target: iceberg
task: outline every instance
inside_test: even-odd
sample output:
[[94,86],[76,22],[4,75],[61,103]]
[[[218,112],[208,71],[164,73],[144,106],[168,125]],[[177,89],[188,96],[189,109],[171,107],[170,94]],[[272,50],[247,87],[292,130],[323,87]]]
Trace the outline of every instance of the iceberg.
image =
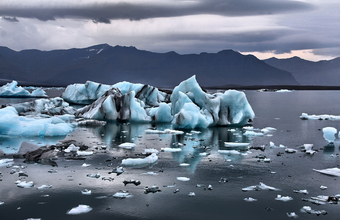
[[0,88],[0,97],[47,97],[45,91],[40,88],[39,88],[35,90],[31,93],[25,89],[18,85],[17,81],[13,81],[10,83],[8,83]]
[[23,136],[62,136],[66,135],[70,133],[75,129],[75,125],[69,122],[75,118],[73,115],[67,115],[55,116],[47,118],[39,118],[19,116],[18,113],[14,107],[8,106],[0,110],[0,135],[18,136],[22,135]]
[[[140,84],[135,84],[123,82],[110,86],[88,81],[86,84],[79,84],[69,85],[62,96],[66,101],[75,103],[90,104],[76,111],[75,115],[78,117],[100,120],[113,120],[143,122],[161,122],[172,123],[173,127],[183,129],[205,128],[211,126],[220,126],[233,125],[242,126],[253,120],[255,115],[244,93],[234,90],[229,90],[222,93],[208,94],[203,91],[197,82],[195,76],[192,76],[175,87],[169,99],[167,93],[161,92],[156,88],[151,86]],[[171,103],[167,103],[170,99]]]
[[69,114],[73,115],[76,112],[74,108],[69,106],[69,104],[59,97],[54,97],[56,98],[46,99],[38,99],[33,101],[15,104],[10,105],[15,108],[20,115],[35,115],[44,114],[52,116],[57,115]]
[[337,129],[333,127],[325,127],[322,129],[323,133],[323,137],[326,138],[324,139],[330,143],[333,143],[335,139],[335,134],[337,133]]
[[150,165],[158,161],[158,156],[154,153],[153,152],[150,156],[143,158],[131,158],[123,159],[121,165],[127,167],[142,167],[148,165]]
[[133,91],[136,95],[136,98],[144,102],[149,106],[158,106],[160,102],[166,101],[168,99],[168,95],[164,92],[160,92],[157,88],[149,85],[139,84],[135,84],[127,82],[122,82],[112,85],[111,86],[90,81],[88,81],[84,84],[73,84],[68,86],[62,96],[67,102],[78,104],[90,104],[96,100],[100,97],[107,91],[113,88],[119,89],[122,93],[122,95],[127,94]]

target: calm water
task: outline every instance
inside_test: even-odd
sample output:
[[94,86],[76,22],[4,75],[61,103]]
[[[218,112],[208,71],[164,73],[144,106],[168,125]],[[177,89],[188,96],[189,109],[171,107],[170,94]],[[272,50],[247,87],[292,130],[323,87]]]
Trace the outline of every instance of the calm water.
[[[269,136],[250,138],[242,135],[242,130],[237,128],[233,131],[226,127],[202,129],[199,134],[190,134],[187,130],[184,135],[158,134],[144,134],[145,129],[153,127],[160,130],[171,127],[167,124],[124,124],[110,123],[100,128],[78,128],[71,134],[66,137],[41,139],[37,138],[1,138],[1,147],[4,152],[16,152],[23,141],[43,144],[52,144],[61,139],[76,140],[90,146],[98,146],[95,155],[88,157],[85,162],[92,165],[85,168],[81,166],[85,161],[67,161],[63,156],[56,160],[58,167],[34,164],[24,164],[22,159],[15,159],[15,165],[21,164],[27,166],[24,170],[28,176],[22,179],[34,182],[35,186],[52,185],[52,189],[39,190],[35,187],[27,189],[18,188],[14,183],[18,178],[18,173],[10,174],[12,168],[0,167],[3,176],[0,182],[0,201],[5,202],[0,207],[1,219],[25,219],[30,218],[53,219],[218,219],[288,219],[286,212],[294,212],[302,219],[339,219],[339,205],[327,204],[318,206],[301,199],[321,195],[331,195],[340,194],[339,178],[319,174],[312,170],[336,167],[340,165],[340,158],[335,155],[339,153],[340,140],[335,141],[335,147],[328,147],[320,129],[329,125],[340,130],[340,123],[336,121],[308,121],[299,119],[300,113],[340,115],[339,91],[295,91],[291,93],[282,93],[246,91],[247,98],[256,115],[252,126],[261,129],[268,126],[278,129]],[[159,150],[164,147],[177,146],[177,142],[184,144],[180,153],[160,152],[158,162],[152,166],[137,168],[125,168],[125,172],[119,176],[107,173],[119,165],[124,158],[138,156],[144,148],[155,148]],[[250,142],[254,146],[266,145],[265,151],[253,150],[247,155],[226,155],[218,153],[217,150],[225,150],[224,141]],[[242,192],[241,188],[259,184],[260,181],[281,191],[256,191]],[[80,204],[90,205],[93,209],[90,213],[72,216],[65,213]],[[329,213],[323,217],[299,212],[303,206],[310,206],[316,210],[325,210]],[[269,141],[299,150],[294,154],[276,155],[280,152],[284,153],[284,148],[269,148]],[[127,190],[133,196],[125,199],[105,198],[96,198],[114,194],[120,190]],[[307,143],[314,144],[314,149],[320,150],[312,156],[299,151],[300,146]],[[134,142],[138,146],[133,150],[118,149],[118,145],[125,142]],[[162,192],[144,194],[144,186],[159,186]],[[285,202],[274,200],[278,194],[293,197],[293,201]],[[141,185],[137,186],[130,184],[124,187],[123,180],[140,179]],[[256,156],[260,154],[265,155],[271,159],[270,163],[258,162]],[[213,190],[205,190],[196,186],[196,184],[212,185]],[[92,195],[82,195],[80,191],[86,188],[92,190]],[[293,193],[293,190],[309,190],[309,195]],[[178,181],[175,177],[188,177],[191,181],[184,182]],[[86,177],[86,174],[101,174],[99,179]],[[257,202],[247,202],[242,199],[250,197],[255,198]],[[114,177],[113,181],[102,180],[101,177]],[[219,183],[221,177],[226,177],[229,182]],[[196,197],[189,197],[188,192],[195,192]],[[57,169],[57,173],[48,173],[51,168]],[[180,163],[189,163],[189,167],[181,167]],[[209,156],[199,156],[203,152],[209,152]],[[109,148],[105,151],[99,148],[104,145]],[[327,186],[327,190],[320,190],[321,185]],[[176,184],[175,188],[163,187]],[[147,172],[154,172],[155,175],[148,175]],[[179,193],[174,193],[174,189],[179,189]],[[47,194],[48,198],[40,197]]]

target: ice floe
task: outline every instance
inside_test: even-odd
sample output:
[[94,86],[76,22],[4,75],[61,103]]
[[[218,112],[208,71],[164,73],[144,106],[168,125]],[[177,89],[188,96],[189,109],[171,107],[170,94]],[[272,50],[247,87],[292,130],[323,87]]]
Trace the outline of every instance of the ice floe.
[[293,200],[293,198],[289,196],[285,196],[277,195],[277,198],[276,196],[275,200],[280,201],[287,202]]
[[17,186],[17,187],[24,188],[30,188],[34,186],[34,185],[33,181],[25,182],[27,181],[21,181],[19,180],[15,182]]
[[87,189],[83,189],[85,190],[81,190],[81,193],[84,195],[91,195],[92,193],[92,191]]
[[250,143],[246,143],[232,142],[224,142],[225,146],[228,147],[245,147],[249,146]]
[[182,181],[188,181],[191,179],[187,177],[177,177],[177,180]]
[[118,146],[118,147],[126,149],[131,149],[135,148],[136,144],[127,142],[125,143],[123,143]]
[[251,197],[247,197],[249,198],[244,198],[244,201],[249,202],[254,202],[258,200]]
[[121,165],[127,167],[132,167],[136,166],[137,167],[141,167],[152,164],[158,161],[158,156],[154,153],[149,156],[144,158],[131,158],[123,159]]
[[336,167],[334,168],[330,168],[319,170],[313,169],[314,171],[324,174],[332,176],[335,176],[340,177],[340,169]]
[[131,197],[131,193],[130,195],[127,191],[120,191],[118,192],[117,192],[111,196],[113,196],[113,198],[125,199],[123,198]]
[[340,116],[324,114],[322,115],[309,115],[306,113],[302,113],[300,117],[300,119],[307,120],[340,120]]

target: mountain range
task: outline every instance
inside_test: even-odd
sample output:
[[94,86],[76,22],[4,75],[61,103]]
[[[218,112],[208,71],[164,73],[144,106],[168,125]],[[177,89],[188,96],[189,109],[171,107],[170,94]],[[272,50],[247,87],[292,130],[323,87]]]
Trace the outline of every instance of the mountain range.
[[[296,68],[291,64],[290,59],[280,60],[274,58],[262,61],[252,55],[244,55],[232,50],[225,50],[215,53],[188,54],[182,55],[175,52],[158,53],[135,49],[135,47],[113,46],[102,44],[84,48],[46,51],[32,50],[15,51],[5,47],[0,47],[0,83],[3,84],[13,80],[18,81],[20,85],[65,86],[74,83],[84,83],[88,80],[108,84],[112,84],[123,81],[147,84],[159,87],[168,87],[172,88],[191,76],[195,74],[199,83],[204,87],[249,86],[273,86],[288,85],[292,86],[307,85],[329,85],[326,80],[322,81],[318,80],[326,75],[334,78],[340,65],[340,58],[332,61],[322,61],[315,63],[297,58],[291,58],[296,61]],[[315,70],[312,77],[308,76],[310,69]],[[333,80],[332,85],[337,84]],[[313,68],[309,66],[315,64]]]

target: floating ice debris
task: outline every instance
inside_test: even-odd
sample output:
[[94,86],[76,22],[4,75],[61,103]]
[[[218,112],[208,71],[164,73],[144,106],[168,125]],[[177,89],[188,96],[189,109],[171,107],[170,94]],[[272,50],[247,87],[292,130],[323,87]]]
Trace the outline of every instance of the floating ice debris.
[[133,143],[125,142],[127,143],[123,143],[118,146],[121,148],[128,149],[132,149],[137,145]]
[[320,214],[325,215],[328,213],[324,210],[314,210],[309,206],[303,206],[300,210],[300,211],[306,213],[311,214],[322,215]]
[[224,154],[237,155],[241,154],[239,151],[235,150],[218,150],[218,153]]
[[97,127],[106,125],[107,122],[106,121],[102,121],[91,119],[84,119],[82,118],[77,120],[78,126],[86,126]]
[[288,196],[286,196],[276,195],[278,196],[274,199],[276,200],[286,202],[293,200],[293,198]]
[[260,136],[258,137],[265,135],[263,133],[259,132],[251,131],[247,130],[244,134],[243,132],[243,135],[248,136]]
[[286,216],[292,218],[296,218],[299,216],[294,212],[289,212],[291,213],[285,213],[288,215]]
[[27,218],[29,219],[24,219],[27,220],[41,220],[41,218]]
[[148,129],[144,131],[146,132],[144,133],[155,134],[184,134],[184,132],[179,130],[177,130],[165,129],[164,131],[156,130]]
[[180,166],[185,167],[190,166],[190,164],[186,163],[181,163]]
[[207,188],[208,190],[212,190],[213,189],[212,185],[209,184]]
[[145,155],[149,155],[154,153],[157,154],[159,153],[157,149],[143,149],[143,150],[142,154]]
[[224,183],[228,182],[228,179],[225,177],[221,177],[219,181],[219,183]]
[[2,201],[0,201],[0,205],[3,205],[5,203]]
[[92,191],[87,189],[83,189],[85,190],[81,190],[81,193],[84,195],[91,195]]
[[7,83],[7,84],[0,87],[0,97],[47,97],[45,91],[40,88],[38,88],[31,93],[27,90],[20,86],[18,86],[18,82],[14,80],[10,83]]
[[314,171],[324,174],[334,176],[340,177],[340,169],[336,167],[335,168],[331,168],[320,170],[313,169]]
[[0,167],[3,166],[8,165],[13,163],[13,159],[0,159]]
[[211,153],[203,152],[198,154],[201,156],[207,156]]
[[276,147],[274,143],[272,142],[270,142],[270,147],[272,148]]
[[164,152],[178,152],[183,150],[180,148],[161,148],[161,151]]
[[144,174],[153,176],[154,175],[159,175],[157,173],[150,171],[151,172],[142,173]]
[[258,200],[251,197],[247,197],[249,198],[244,198],[244,201],[249,202],[254,202]]
[[187,177],[177,177],[177,180],[182,181],[188,181],[191,179]]
[[87,174],[87,177],[94,178],[99,178],[100,176],[100,174],[98,173],[96,174]]
[[260,145],[262,146],[249,146],[248,149],[251,149],[264,151],[265,149],[265,145]]
[[232,142],[224,142],[225,146],[228,147],[245,147],[249,145],[251,143],[246,143]]
[[321,185],[320,188],[322,190],[324,190],[328,188],[329,187],[325,186]]
[[112,195],[114,199],[115,198],[123,199],[131,196],[131,194],[130,194],[126,191],[118,191],[120,192],[116,192],[116,193]]
[[124,180],[123,182],[125,186],[128,184],[134,184],[136,186],[140,185],[142,183],[138,180]]
[[305,152],[308,154],[312,155],[317,151],[312,150],[313,146],[313,144],[304,144],[303,147],[305,148]]
[[88,156],[93,155],[93,151],[77,151],[77,155],[80,156]]
[[164,185],[163,187],[173,188],[176,187],[176,183],[172,184],[174,185]]
[[47,172],[51,173],[57,173],[57,170],[52,169]]
[[91,165],[89,164],[84,163],[83,162],[82,167],[89,167]]
[[302,113],[300,117],[300,119],[307,120],[340,120],[340,116],[332,115],[325,114],[323,115],[309,115],[306,113]]
[[264,162],[268,163],[272,161],[271,160],[270,158],[264,158],[263,161]]
[[52,185],[42,185],[36,188],[40,190],[52,188]]
[[86,205],[77,205],[79,206],[75,207],[68,211],[67,212],[66,214],[73,215],[81,214],[90,212],[93,209],[90,206]]
[[34,186],[34,185],[33,181],[28,182],[24,181],[19,181],[19,180],[15,182],[17,185],[17,187],[24,188],[30,188]]
[[116,173],[117,176],[123,173],[124,171],[123,167],[119,167],[119,166],[115,168],[114,168],[112,172],[109,172],[109,174],[112,173]]
[[333,143],[335,139],[335,134],[337,133],[337,129],[333,127],[325,127],[322,129],[323,133],[323,137],[326,138],[324,139],[330,143]]
[[196,196],[195,192],[189,192],[188,196],[191,197],[195,197]]
[[308,194],[308,192],[305,188],[304,190],[295,190],[292,192],[297,193],[306,194],[304,195]]
[[75,152],[79,150],[81,148],[79,147],[78,147],[73,144],[70,144],[72,145],[68,145],[70,146],[63,151],[68,153],[71,152],[75,151],[73,152]]
[[286,148],[285,151],[287,153],[295,153],[298,152],[294,149],[290,148]]
[[146,194],[151,193],[161,192],[162,191],[158,188],[160,187],[153,185],[155,186],[150,187],[146,186],[144,189],[144,193]]
[[173,192],[174,194],[179,192],[179,189],[175,189]]
[[267,190],[276,191],[280,191],[280,189],[273,187],[267,185],[261,182],[260,181],[259,185],[249,186],[245,188],[242,188],[242,191],[247,192],[245,191],[260,190]]
[[121,165],[124,166],[130,166],[128,167],[135,166],[143,166],[155,163],[158,160],[158,156],[154,153],[149,156],[145,158],[131,158],[123,159]]

